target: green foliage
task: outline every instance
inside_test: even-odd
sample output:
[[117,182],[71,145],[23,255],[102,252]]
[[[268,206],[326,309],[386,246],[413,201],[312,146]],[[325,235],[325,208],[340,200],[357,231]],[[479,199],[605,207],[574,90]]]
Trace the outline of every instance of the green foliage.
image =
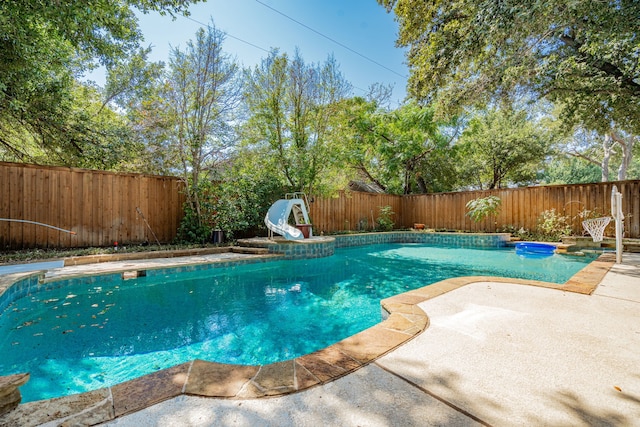
[[571,184],[599,182],[602,174],[599,166],[574,157],[559,156],[552,159],[546,165],[542,177],[542,181],[546,184]]
[[512,225],[508,225],[502,227],[498,232],[505,233],[510,233],[514,237],[516,237],[522,240],[537,240],[533,234],[528,230],[523,227],[517,227]]
[[537,225],[537,232],[540,240],[555,241],[559,241],[563,235],[571,235],[572,230],[571,225],[571,218],[557,213],[555,209],[543,211],[538,218]]
[[414,103],[410,103],[392,111],[380,109],[375,102],[356,98],[344,103],[344,122],[348,124],[350,134],[343,148],[343,161],[347,163],[363,177],[377,185],[388,193],[405,194],[452,190],[456,178],[454,153],[452,146],[457,123],[438,121],[432,108],[422,107]]
[[[238,66],[231,57],[222,50],[225,35],[212,25],[196,32],[195,40],[189,41],[184,50],[176,48],[171,51],[169,66],[155,92],[150,89],[146,92],[149,97],[145,102],[132,106],[136,110],[130,114],[141,130],[141,136],[149,142],[147,155],[162,168],[178,167],[187,185],[187,201],[190,211],[196,218],[196,231],[200,232],[202,225],[212,226],[212,212],[222,210],[227,199],[215,197],[220,206],[212,206],[214,194],[209,180],[217,178],[216,174],[230,155],[236,140],[235,130],[233,125],[240,100],[240,88],[238,78]],[[228,214],[221,218],[228,218],[234,211],[227,208]],[[124,73],[120,76],[126,76],[130,73]]]
[[529,90],[539,96],[563,103],[565,107],[564,120],[585,123],[590,128],[604,131],[613,123],[636,135],[640,133],[640,89],[638,61],[638,29],[640,25],[640,1],[505,0],[461,0],[453,1],[377,0],[389,11],[393,10],[400,25],[398,45],[409,48],[407,56],[410,69],[409,92],[420,100],[438,99],[447,110],[458,110],[466,105],[484,105],[498,98],[507,98]]
[[317,194],[332,190],[331,181],[335,176],[331,171],[335,164],[337,148],[342,141],[336,137],[335,131],[338,127],[333,121],[338,108],[338,102],[345,97],[350,90],[350,86],[340,72],[334,58],[330,56],[323,64],[306,64],[298,51],[291,58],[286,54],[280,54],[275,49],[254,69],[245,70],[245,102],[250,116],[243,129],[243,137],[246,149],[267,157],[266,161],[277,171],[277,179],[282,180],[293,189],[311,194]]
[[264,229],[264,218],[268,209],[274,200],[278,199],[284,193],[278,183],[257,174],[246,174],[234,173],[230,171],[218,187],[218,197],[214,206],[215,214],[212,219],[216,228],[224,230],[229,239],[237,233],[257,232]]
[[499,213],[501,206],[501,198],[492,195],[487,197],[470,200],[466,205],[467,211],[468,209],[467,215],[472,218],[475,222],[479,222],[490,216],[494,216]]
[[378,231],[392,231],[395,224],[391,217],[395,214],[393,211],[391,206],[379,206],[380,211],[376,220],[377,226]]
[[212,227],[201,219],[201,216],[196,213],[188,204],[185,204],[185,214],[178,229],[176,240],[177,242],[182,244],[189,243],[196,243],[203,244],[209,241],[212,231]]
[[504,108],[499,110],[489,110],[478,114],[471,119],[468,128],[463,132],[459,146],[461,161],[459,167],[461,180],[469,186],[482,189],[500,188],[509,184],[529,184],[536,181],[537,175],[550,151],[553,136],[538,124],[528,119],[524,111],[512,111]]
[[[88,106],[79,91],[76,78],[97,64],[110,65],[127,57],[134,52],[142,38],[133,9],[174,13],[183,12],[192,1],[172,0],[122,0],[53,2],[29,0],[20,2],[8,1],[0,2],[0,107],[0,159],[51,163],[107,169],[113,168],[114,153],[120,153],[126,136],[118,124],[110,123],[113,119],[112,114],[103,115],[103,100],[96,100],[93,94]],[[104,162],[102,155],[109,158]]]
[[179,241],[187,242],[200,243],[208,241],[212,230],[221,230],[225,232],[226,239],[233,239],[237,234],[258,233],[264,230],[264,218],[268,209],[274,201],[290,190],[277,181],[273,179],[268,170],[262,170],[254,167],[253,158],[243,158],[237,157],[233,166],[220,172],[218,179],[214,182],[207,180],[201,180],[197,189],[200,202],[200,213],[196,214],[187,204],[185,217],[179,233]]
[[56,105],[46,120],[55,121],[55,129],[48,129],[44,123],[41,128],[33,129],[27,122],[17,123],[12,117],[4,116],[0,119],[0,160],[44,164],[54,164],[105,170],[120,170],[126,163],[141,148],[131,139],[131,131],[126,120],[119,114],[109,108],[104,108],[99,92],[94,88],[75,83],[68,86],[64,105]]

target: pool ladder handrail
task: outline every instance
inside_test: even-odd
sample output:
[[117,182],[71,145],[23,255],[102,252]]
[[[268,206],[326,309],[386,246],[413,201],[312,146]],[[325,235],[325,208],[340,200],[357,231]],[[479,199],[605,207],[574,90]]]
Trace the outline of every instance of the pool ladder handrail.
[[[291,193],[285,193],[285,200],[294,199],[299,199],[303,200],[307,214],[309,211],[309,204],[307,196],[304,192],[295,192]],[[306,224],[302,210],[295,205],[292,210],[296,224]]]

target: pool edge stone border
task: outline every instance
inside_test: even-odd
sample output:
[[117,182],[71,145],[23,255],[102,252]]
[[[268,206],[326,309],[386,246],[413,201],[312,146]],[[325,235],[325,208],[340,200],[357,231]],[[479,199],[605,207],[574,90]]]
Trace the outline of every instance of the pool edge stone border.
[[[487,276],[471,276],[448,279],[382,300],[383,321],[359,333],[321,350],[291,360],[261,366],[231,365],[195,360],[165,369],[119,384],[90,392],[22,404],[10,413],[0,416],[0,425],[9,427],[37,425],[50,422],[59,425],[92,425],[112,421],[118,417],[132,413],[177,396],[184,395],[229,399],[252,399],[285,395],[301,391],[336,380],[365,366],[414,338],[429,327],[429,317],[418,304],[472,283],[495,282],[534,286],[590,295],[613,265],[615,260],[613,254],[603,254],[563,284]],[[32,273],[19,275],[40,277],[41,274]]]
[[282,255],[285,260],[327,257],[334,254],[336,248],[362,246],[376,244],[403,243],[428,244],[457,247],[494,248],[506,246],[511,237],[509,233],[467,233],[416,231],[392,231],[390,232],[360,233],[325,236],[316,236],[302,240],[288,240],[278,236],[273,238],[259,237],[238,240],[239,247],[248,247],[266,249],[269,253]]

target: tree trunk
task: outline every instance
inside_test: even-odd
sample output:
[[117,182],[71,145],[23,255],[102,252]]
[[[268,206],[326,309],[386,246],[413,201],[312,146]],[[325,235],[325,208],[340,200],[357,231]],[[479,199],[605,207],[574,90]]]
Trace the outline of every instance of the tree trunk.
[[423,177],[422,176],[418,176],[416,179],[418,187],[419,187],[421,193],[424,194],[428,193],[428,189],[427,184]]
[[602,182],[609,182],[609,162],[611,154],[612,148],[611,150],[612,141],[611,136],[608,134],[606,134],[603,143],[603,157],[601,165],[602,172],[601,179]]
[[621,163],[618,169],[618,180],[625,180],[628,169],[632,159],[634,142],[633,138],[629,137],[626,139],[620,135],[614,130],[611,130],[611,136],[612,140],[619,144],[622,149],[622,158]]

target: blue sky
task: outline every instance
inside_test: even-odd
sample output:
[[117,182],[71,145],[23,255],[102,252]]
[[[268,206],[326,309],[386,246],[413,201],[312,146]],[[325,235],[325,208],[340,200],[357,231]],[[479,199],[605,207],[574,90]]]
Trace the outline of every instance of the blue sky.
[[[244,66],[255,66],[267,55],[266,49],[277,48],[282,52],[292,53],[297,46],[306,62],[323,62],[331,53],[335,57],[345,78],[355,86],[353,95],[361,95],[373,83],[393,84],[394,88],[393,96],[394,104],[404,98],[408,73],[403,50],[395,46],[397,27],[393,14],[389,14],[374,0],[209,0],[189,7],[190,19],[179,16],[175,21],[169,16],[161,16],[156,13],[140,16],[139,24],[145,38],[144,46],[152,45],[151,60],[168,62],[170,46],[184,48],[188,40],[193,39],[196,31],[201,25],[192,20],[207,24],[212,20],[216,27],[228,34],[222,49],[237,58],[238,62]],[[347,49],[289,19],[284,14],[351,49]],[[362,55],[380,64],[369,61]]]

